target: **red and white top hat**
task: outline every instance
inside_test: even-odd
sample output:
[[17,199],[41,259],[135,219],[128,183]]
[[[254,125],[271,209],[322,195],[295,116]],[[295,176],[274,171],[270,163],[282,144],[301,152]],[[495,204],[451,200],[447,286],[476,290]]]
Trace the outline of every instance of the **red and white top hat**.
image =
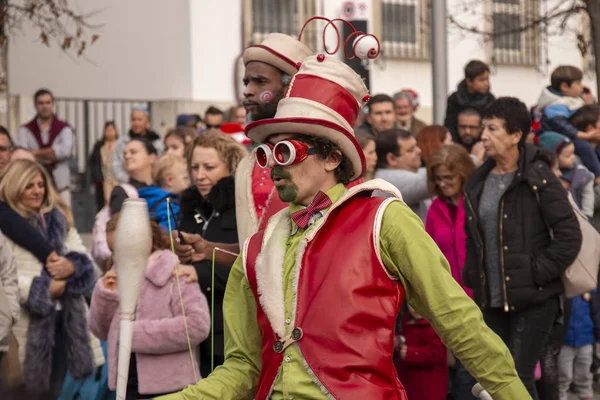
[[298,71],[301,61],[306,57],[314,53],[311,49],[299,40],[287,35],[279,33],[272,33],[267,35],[263,42],[257,45],[251,45],[243,52],[243,62],[246,66],[249,62],[256,61],[263,62],[279,69],[287,74],[292,76]]
[[354,170],[353,181],[361,177],[365,168],[364,154],[354,135],[353,127],[362,105],[369,100],[368,90],[360,77],[347,65],[336,57],[321,54],[310,56],[304,60],[298,73],[294,76],[284,97],[279,103],[276,115],[272,118],[253,122],[246,127],[246,135],[255,142],[264,143],[272,134],[293,133],[327,138],[339,146],[343,154],[349,158]]
[[239,143],[243,145],[249,145],[252,143],[249,138],[245,135],[244,130],[241,124],[237,123],[225,123],[220,126],[219,129],[222,133],[229,135]]

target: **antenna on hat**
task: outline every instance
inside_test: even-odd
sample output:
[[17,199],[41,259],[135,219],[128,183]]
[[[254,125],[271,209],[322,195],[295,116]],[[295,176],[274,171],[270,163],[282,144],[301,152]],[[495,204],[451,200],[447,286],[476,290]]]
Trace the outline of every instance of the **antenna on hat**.
[[[349,26],[352,32],[346,39],[344,42],[344,56],[349,60],[357,58],[364,60],[377,58],[380,53],[380,43],[378,39],[375,35],[366,33],[362,31],[357,31],[355,27],[348,21],[340,18],[330,19],[320,16],[315,16],[306,21],[306,22],[303,26],[298,37],[300,41],[304,30],[309,23],[314,20],[323,20],[328,22],[323,29],[322,35],[325,52],[331,55],[338,52],[341,42],[341,37],[338,29],[335,24],[336,21],[340,21]],[[331,25],[335,29],[337,40],[337,44],[334,51],[330,52],[327,48],[326,37],[326,30]],[[350,57],[347,52],[349,40],[354,38],[354,41],[352,45],[352,54]]]
[[[298,40],[301,41],[302,33],[303,35],[304,30],[308,24],[314,20],[323,20],[328,22],[323,29],[322,36],[323,43],[324,49],[326,53],[331,55],[335,54],[339,50],[341,39],[340,33],[336,25],[332,22],[335,22],[325,17],[318,16],[314,16],[307,20],[304,24],[298,36]],[[336,33],[337,39],[337,45],[333,51],[329,51],[327,48],[326,38],[326,34],[327,28],[331,25]]]

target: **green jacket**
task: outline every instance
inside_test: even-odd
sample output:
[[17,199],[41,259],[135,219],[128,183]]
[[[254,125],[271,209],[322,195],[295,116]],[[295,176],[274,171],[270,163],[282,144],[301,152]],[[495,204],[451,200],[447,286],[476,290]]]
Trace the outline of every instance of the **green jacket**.
[[[445,344],[464,364],[471,374],[485,387],[495,400],[531,399],[516,372],[512,356],[500,338],[485,325],[480,310],[451,276],[448,263],[434,242],[425,231],[421,220],[402,201],[391,202],[384,213],[380,236],[380,251],[383,262],[391,276],[400,280],[405,288],[407,301],[420,314],[430,322]],[[251,398],[257,382],[261,365],[261,339],[256,317],[256,302],[245,276],[241,255],[232,267],[224,300],[224,318],[226,361],[208,377],[178,393],[160,398],[166,400],[216,399],[221,400]],[[301,354],[296,344],[285,349],[284,359],[274,386],[271,399],[327,399],[325,395],[313,381],[306,368]],[[288,237],[283,270],[283,285],[286,315],[290,315],[293,301],[293,281],[296,253],[300,242],[315,225],[311,225],[306,229],[298,229]],[[338,184],[326,192],[334,203],[340,200],[345,193],[344,185]],[[303,208],[291,203],[289,210],[281,211],[288,214]]]

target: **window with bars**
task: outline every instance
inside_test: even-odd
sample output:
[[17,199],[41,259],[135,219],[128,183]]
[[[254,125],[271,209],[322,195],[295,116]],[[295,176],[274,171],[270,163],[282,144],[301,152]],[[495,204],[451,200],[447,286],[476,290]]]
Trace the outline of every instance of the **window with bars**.
[[[315,14],[315,0],[244,0],[244,28],[245,46],[253,44],[259,43],[270,33],[281,33],[296,37],[306,20]],[[316,40],[315,29],[314,23],[306,29],[301,40],[313,48]]]
[[429,59],[431,44],[430,37],[431,15],[431,0],[380,0],[373,3],[380,16],[381,23],[375,24],[375,28],[380,25],[379,30],[376,34],[381,38],[382,52],[386,57],[395,58],[418,59]]
[[534,22],[540,18],[540,0],[492,0],[492,10],[491,19],[493,36],[492,55],[492,61],[496,64],[521,65],[529,65],[534,66],[539,64],[540,56],[540,38],[541,34],[538,25]]

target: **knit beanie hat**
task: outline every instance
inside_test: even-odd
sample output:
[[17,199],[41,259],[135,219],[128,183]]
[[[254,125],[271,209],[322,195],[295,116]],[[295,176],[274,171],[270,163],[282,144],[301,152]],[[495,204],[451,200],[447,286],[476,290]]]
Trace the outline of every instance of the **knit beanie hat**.
[[539,135],[538,139],[540,148],[554,150],[558,155],[562,149],[572,141],[568,137],[552,131],[548,131]]
[[185,114],[181,114],[177,116],[176,122],[176,126],[178,127],[182,127],[186,126],[189,122],[194,121],[195,121],[195,117],[191,115]]

